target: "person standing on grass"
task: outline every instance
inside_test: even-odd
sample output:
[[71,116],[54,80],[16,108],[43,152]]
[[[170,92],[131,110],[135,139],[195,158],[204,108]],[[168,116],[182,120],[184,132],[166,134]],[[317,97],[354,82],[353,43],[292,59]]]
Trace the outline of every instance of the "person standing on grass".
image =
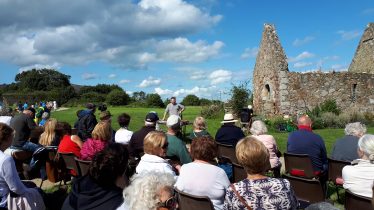
[[171,97],[170,102],[167,106],[164,113],[163,120],[163,122],[166,118],[166,115],[169,114],[169,116],[174,115],[180,116],[181,118],[182,113],[185,109],[185,107],[183,105],[176,103],[176,97],[172,96],[174,97]]
[[96,105],[92,103],[88,103],[86,106],[87,109],[83,111],[80,113],[81,117],[77,125],[78,135],[82,140],[82,141],[86,141],[87,139],[92,137],[92,135],[91,135],[97,123],[97,120],[95,115],[94,114],[96,110]]

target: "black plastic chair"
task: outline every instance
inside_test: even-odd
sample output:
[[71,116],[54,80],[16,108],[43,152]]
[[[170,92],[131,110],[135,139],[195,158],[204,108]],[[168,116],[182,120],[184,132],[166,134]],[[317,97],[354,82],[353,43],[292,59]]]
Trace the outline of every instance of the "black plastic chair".
[[81,160],[75,157],[75,160],[79,168],[79,172],[78,170],[79,176],[83,176],[87,174],[89,170],[89,166],[92,161]]
[[308,178],[310,179],[318,176],[314,173],[314,172],[311,160],[308,154],[298,154],[284,153],[285,169],[286,173],[288,173],[294,176],[300,176],[295,173],[303,174],[302,177]]
[[222,144],[218,142],[216,142],[216,143],[218,147],[219,156],[225,157],[230,159],[233,163],[238,163],[235,150],[235,147],[231,146],[233,145]]
[[335,189],[339,200],[339,187],[342,187],[342,183],[339,181],[342,181],[342,171],[343,167],[351,164],[350,162],[344,161],[336,160],[329,158],[328,159],[328,180],[332,182],[334,184],[335,188]]
[[346,190],[345,193],[345,209],[348,210],[374,210],[374,209],[371,204],[371,198],[366,197],[355,194],[348,190]]
[[175,189],[178,194],[178,198],[179,210],[214,210],[214,207],[209,197],[205,196],[197,196],[193,195],[180,191],[177,189]]
[[[76,161],[75,162],[75,157],[76,157],[72,152],[68,153],[63,153],[59,152],[58,154],[62,159],[64,164],[65,172],[65,173],[69,174],[74,177],[78,177],[79,175],[79,167]],[[71,173],[70,174],[70,169],[71,170],[75,171],[76,175]]]
[[317,179],[311,179],[293,176],[287,175],[286,174],[282,177],[289,180],[292,188],[294,190],[295,194],[298,199],[301,206],[299,207],[304,208],[313,203],[315,203],[325,201],[325,194],[322,186],[319,180]]
[[247,174],[245,170],[241,165],[234,163],[232,163],[233,171],[233,178],[234,176],[233,180],[235,183],[247,178],[248,175]]

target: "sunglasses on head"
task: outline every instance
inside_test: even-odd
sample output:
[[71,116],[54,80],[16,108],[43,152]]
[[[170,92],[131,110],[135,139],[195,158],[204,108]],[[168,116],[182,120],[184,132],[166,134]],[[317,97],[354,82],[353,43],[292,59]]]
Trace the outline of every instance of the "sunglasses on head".
[[158,207],[161,209],[171,209],[169,210],[175,209],[176,205],[176,199],[174,195],[172,196],[165,201],[164,202],[160,202],[158,203]]

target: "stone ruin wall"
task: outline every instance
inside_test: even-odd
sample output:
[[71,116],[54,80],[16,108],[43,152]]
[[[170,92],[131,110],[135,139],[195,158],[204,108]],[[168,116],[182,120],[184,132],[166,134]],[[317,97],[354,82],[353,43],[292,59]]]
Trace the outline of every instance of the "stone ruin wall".
[[288,82],[287,87],[288,97],[284,97],[280,96],[286,106],[281,107],[282,112],[289,110],[289,113],[295,113],[301,110],[306,110],[306,107],[311,110],[317,105],[318,105],[329,99],[334,99],[341,110],[344,110],[352,107],[356,108],[362,112],[374,112],[374,74],[342,72],[332,72],[328,73],[320,72],[306,73],[288,72]]

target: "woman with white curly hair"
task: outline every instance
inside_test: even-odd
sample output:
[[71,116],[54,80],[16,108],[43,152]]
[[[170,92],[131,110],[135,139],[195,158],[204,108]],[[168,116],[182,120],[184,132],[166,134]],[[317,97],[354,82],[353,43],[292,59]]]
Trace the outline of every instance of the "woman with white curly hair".
[[334,145],[331,156],[332,159],[351,162],[352,161],[359,158],[357,152],[357,145],[359,138],[365,134],[367,129],[365,125],[359,122],[356,122],[352,123],[348,123],[345,128],[345,136],[342,138],[337,140],[335,144]]
[[173,186],[175,182],[174,178],[171,174],[158,172],[154,171],[144,173],[140,174],[135,174],[131,179],[131,184],[123,191],[124,203],[116,210],[129,210],[127,209],[136,210],[172,210],[176,209],[177,205],[176,200],[174,196],[174,190]]
[[372,197],[372,189],[374,178],[374,135],[366,134],[361,137],[358,142],[358,154],[359,158],[353,162],[358,164],[345,166],[342,171],[342,177],[344,181],[343,187],[349,190],[353,193],[363,196]]
[[276,177],[280,177],[280,170],[281,164],[279,156],[280,156],[280,152],[278,148],[275,140],[273,136],[267,134],[268,131],[266,126],[264,122],[259,120],[255,120],[252,124],[250,131],[253,137],[254,137],[260,141],[265,145],[269,152],[270,156],[270,160],[271,168],[274,169],[279,169],[274,171]]

